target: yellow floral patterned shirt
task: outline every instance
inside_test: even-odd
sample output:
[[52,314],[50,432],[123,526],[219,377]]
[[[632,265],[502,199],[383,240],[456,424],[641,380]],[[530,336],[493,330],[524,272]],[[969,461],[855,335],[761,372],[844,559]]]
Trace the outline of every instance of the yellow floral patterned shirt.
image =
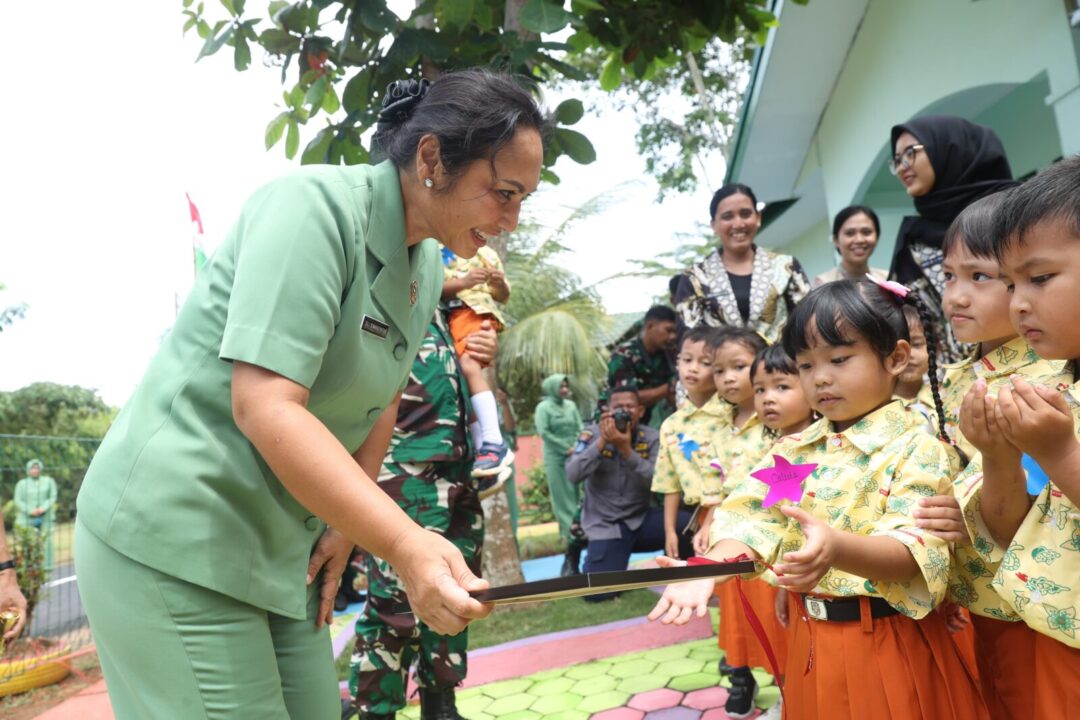
[[[941,395],[946,417],[946,432],[956,443],[967,459],[973,458],[977,451],[959,430],[959,412],[964,397],[979,378],[985,379],[991,394],[996,394],[997,388],[1008,382],[1011,375],[1020,375],[1029,381],[1042,382],[1052,387],[1061,382],[1071,383],[1071,375],[1062,374],[1066,362],[1041,359],[1023,338],[1016,337],[982,357],[972,357],[960,363],[946,365],[944,378],[941,383]],[[935,428],[938,420],[934,417]]]
[[[758,468],[773,467],[776,454],[795,464],[817,463],[818,467],[803,482],[803,493],[798,505],[832,527],[861,536],[887,536],[899,541],[911,552],[920,573],[909,582],[877,582],[836,569],[828,570],[813,592],[831,597],[880,596],[905,616],[924,618],[945,596],[950,563],[949,544],[916,526],[912,513],[919,499],[948,492],[960,462],[954,451],[927,431],[924,417],[895,400],[863,418],[843,432],[834,432],[830,422],[823,418],[803,432],[778,439]],[[799,524],[780,513],[780,504],[761,508],[768,489],[767,484],[749,476],[732,490],[713,518],[711,540],[736,539],[750,546],[770,565],[785,553],[800,548],[806,541]]]
[[700,409],[687,399],[660,427],[659,451],[651,491],[664,494],[683,493],[683,503],[690,505],[716,505],[722,496],[720,473],[709,465],[713,457],[712,438],[732,424],[732,405],[714,394]]
[[[451,254],[449,256],[444,253],[444,279],[455,279],[467,275],[474,267],[503,271],[503,264],[495,251],[488,247],[482,247],[473,258],[467,259]],[[464,289],[457,294],[458,300],[478,314],[491,314],[505,327],[506,322],[497,302],[493,299],[490,287],[486,282],[471,288]],[[509,280],[505,280],[509,288]]]
[[[956,492],[965,516],[973,546],[994,576],[989,585],[1017,616],[1033,629],[1074,648],[1080,648],[1080,509],[1051,482],[1042,489],[1007,548],[997,545],[982,520],[980,513],[982,478],[981,470],[976,467],[959,478]],[[1076,429],[1080,434],[1080,384],[1060,387],[1071,406]]]
[[761,461],[777,439],[775,434],[766,427],[755,414],[740,428],[736,427],[733,421],[716,432],[712,440],[713,450],[713,457],[723,470],[722,493],[721,501],[728,492],[746,478],[751,470]]

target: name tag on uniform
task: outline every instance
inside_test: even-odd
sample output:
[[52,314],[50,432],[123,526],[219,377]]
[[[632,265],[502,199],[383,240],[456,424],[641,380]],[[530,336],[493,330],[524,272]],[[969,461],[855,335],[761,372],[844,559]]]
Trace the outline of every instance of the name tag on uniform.
[[381,339],[386,339],[389,332],[389,325],[370,316],[364,314],[361,326],[362,330]]

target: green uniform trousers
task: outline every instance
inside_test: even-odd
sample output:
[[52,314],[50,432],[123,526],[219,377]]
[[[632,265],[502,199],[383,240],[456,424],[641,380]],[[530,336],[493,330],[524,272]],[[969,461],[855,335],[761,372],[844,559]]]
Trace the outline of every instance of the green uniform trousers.
[[278,615],[160,572],[116,552],[78,522],[76,526],[76,567],[80,595],[91,625],[116,720],[255,719],[259,720],[336,720],[340,715],[340,696],[327,626],[317,630],[313,621],[318,607],[317,582],[309,587],[308,619],[298,620]]
[[543,462],[548,485],[552,509],[558,523],[560,535],[568,543],[573,539],[571,528],[575,514],[580,504],[580,486],[571,482],[567,477],[565,469],[566,457],[565,453],[550,450],[545,446],[543,454]]

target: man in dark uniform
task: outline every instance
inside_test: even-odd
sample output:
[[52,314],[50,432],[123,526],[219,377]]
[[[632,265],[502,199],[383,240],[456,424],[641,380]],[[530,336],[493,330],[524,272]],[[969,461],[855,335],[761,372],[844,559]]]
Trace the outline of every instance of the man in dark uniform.
[[[588,552],[584,572],[626,570],[631,553],[664,549],[663,509],[652,503],[651,484],[658,452],[659,432],[639,422],[643,412],[637,389],[632,385],[615,386],[611,392],[610,405],[597,424],[592,424],[583,431],[566,467],[567,477],[571,482],[584,483],[581,523],[588,540]],[[693,555],[691,539],[682,532],[680,554]],[[690,513],[680,512],[679,528],[689,523]],[[586,598],[593,601],[615,598],[615,593]]]
[[[674,409],[673,382],[675,375],[670,353],[673,349],[676,335],[676,316],[674,310],[666,306],[658,305],[649,309],[644,318],[643,327],[638,335],[620,344],[613,350],[608,363],[607,388],[633,384],[638,390],[643,412],[642,422],[657,427],[664,417]],[[607,399],[609,392],[606,388],[601,397],[601,407]]]

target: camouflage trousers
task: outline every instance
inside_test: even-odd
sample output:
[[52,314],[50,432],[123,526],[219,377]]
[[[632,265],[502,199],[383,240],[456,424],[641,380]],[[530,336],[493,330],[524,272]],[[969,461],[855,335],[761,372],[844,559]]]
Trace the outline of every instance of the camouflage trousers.
[[[355,705],[361,712],[391,714],[405,707],[408,674],[415,661],[417,686],[427,688],[456,686],[464,679],[467,669],[467,630],[453,637],[437,634],[410,613],[394,614],[394,606],[407,600],[399,579],[387,561],[369,555],[364,559],[369,588],[364,611],[356,623],[355,649],[350,662],[349,690]],[[483,521],[482,508],[469,475],[472,459],[459,463],[386,463],[380,475],[380,485],[415,522],[442,535],[459,548],[473,573],[480,574]]]

